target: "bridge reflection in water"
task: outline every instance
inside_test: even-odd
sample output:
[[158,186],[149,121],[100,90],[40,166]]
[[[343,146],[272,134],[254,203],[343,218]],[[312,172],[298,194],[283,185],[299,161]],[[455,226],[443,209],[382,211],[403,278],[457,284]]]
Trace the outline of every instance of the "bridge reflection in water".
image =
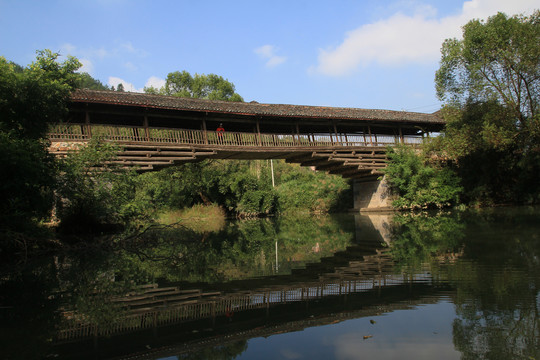
[[387,247],[389,232],[383,229],[388,226],[389,215],[357,216],[356,244],[321,261],[293,271],[291,275],[280,275],[248,280],[237,280],[227,284],[226,288],[214,284],[191,289],[186,284],[146,285],[122,296],[110,297],[108,301],[120,310],[115,320],[103,325],[91,324],[78,315],[76,309],[62,313],[65,319],[54,340],[60,348],[73,344],[78,347],[89,340],[97,347],[114,347],[116,352],[123,339],[129,343],[129,351],[133,351],[133,336],[141,337],[144,343],[156,343],[159,350],[153,350],[153,356],[159,351],[174,353],[193,350],[198,346],[206,346],[236,339],[247,339],[257,336],[265,336],[366,316],[373,316],[398,309],[406,309],[420,303],[429,303],[441,289],[433,286],[431,274],[417,274],[413,277],[397,273]]

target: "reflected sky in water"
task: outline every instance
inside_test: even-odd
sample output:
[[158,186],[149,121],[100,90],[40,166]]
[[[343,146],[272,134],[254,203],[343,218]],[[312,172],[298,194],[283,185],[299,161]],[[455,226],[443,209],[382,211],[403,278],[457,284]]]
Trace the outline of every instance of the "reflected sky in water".
[[[310,328],[297,332],[253,339],[248,342],[248,349],[237,359],[338,359],[342,360],[357,359],[391,359],[395,358],[406,359],[460,359],[460,353],[454,349],[452,341],[452,328],[450,319],[456,316],[453,304],[447,299],[442,298],[438,303],[419,306],[409,310],[400,310],[379,316],[350,320],[330,325]],[[370,320],[374,320],[376,324],[372,324]]]

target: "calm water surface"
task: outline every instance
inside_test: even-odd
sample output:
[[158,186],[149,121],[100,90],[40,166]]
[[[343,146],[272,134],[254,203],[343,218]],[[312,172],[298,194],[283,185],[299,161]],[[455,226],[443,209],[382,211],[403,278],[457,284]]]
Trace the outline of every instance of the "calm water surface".
[[415,215],[391,215],[308,217],[232,222],[215,232],[162,229],[147,231],[134,242],[127,243],[115,240],[114,249],[105,250],[92,247],[27,261],[2,264],[0,283],[0,357],[7,359],[57,358],[62,359],[503,359],[540,359],[540,208],[501,208],[487,210]]

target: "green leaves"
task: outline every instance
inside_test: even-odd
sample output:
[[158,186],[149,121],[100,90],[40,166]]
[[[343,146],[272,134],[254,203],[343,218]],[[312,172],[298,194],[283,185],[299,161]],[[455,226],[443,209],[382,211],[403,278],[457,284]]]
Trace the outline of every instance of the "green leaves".
[[395,149],[389,149],[390,162],[384,171],[387,176],[389,184],[397,191],[399,198],[394,201],[393,206],[403,208],[439,208],[457,204],[462,190],[459,179],[453,170],[428,164],[420,155],[416,154],[414,149],[407,147],[399,147]]
[[220,76],[215,74],[196,74],[193,76],[185,70],[172,72],[167,75],[166,84],[160,90],[152,87],[144,89],[146,93],[155,94],[169,95],[181,97],[197,98],[215,100],[243,102],[243,98],[235,92],[235,87],[232,83]]
[[23,222],[29,223],[45,218],[51,208],[56,166],[47,151],[47,144],[44,139],[49,123],[61,121],[67,113],[66,101],[75,83],[75,72],[81,65],[75,58],[68,57],[62,64],[57,61],[59,55],[48,50],[39,51],[35,62],[25,68],[7,61],[4,57],[0,57],[0,135],[2,174],[1,196],[5,200],[0,210],[0,226],[20,231],[29,226]]
[[480,203],[507,202],[536,202],[540,197],[540,186],[538,181],[540,150],[540,111],[540,10],[528,16],[508,16],[500,12],[486,21],[472,20],[463,27],[463,40],[449,39],[443,42],[441,64],[435,78],[438,97],[447,103],[441,114],[447,123],[444,135],[430,145],[432,150],[438,147],[438,155],[453,161],[465,189],[465,199]]
[[540,10],[529,16],[518,16],[508,17],[501,12],[485,21],[473,20],[463,27],[463,40],[451,39],[446,40],[442,47],[441,67],[436,74],[437,95],[441,100],[462,105],[469,101],[498,101],[511,110],[518,123],[535,116],[538,112],[540,93],[540,31]]

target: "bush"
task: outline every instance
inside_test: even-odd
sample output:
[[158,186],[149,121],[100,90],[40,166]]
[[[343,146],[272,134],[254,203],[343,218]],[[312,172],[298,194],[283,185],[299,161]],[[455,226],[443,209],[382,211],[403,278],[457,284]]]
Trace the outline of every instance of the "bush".
[[435,163],[430,163],[421,155],[417,154],[413,148],[402,146],[404,147],[391,148],[387,151],[390,159],[388,166],[384,171],[391,187],[399,195],[398,199],[394,201],[393,206],[401,208],[440,208],[457,204],[463,189],[460,184],[460,179],[452,169],[447,167],[443,167]]

